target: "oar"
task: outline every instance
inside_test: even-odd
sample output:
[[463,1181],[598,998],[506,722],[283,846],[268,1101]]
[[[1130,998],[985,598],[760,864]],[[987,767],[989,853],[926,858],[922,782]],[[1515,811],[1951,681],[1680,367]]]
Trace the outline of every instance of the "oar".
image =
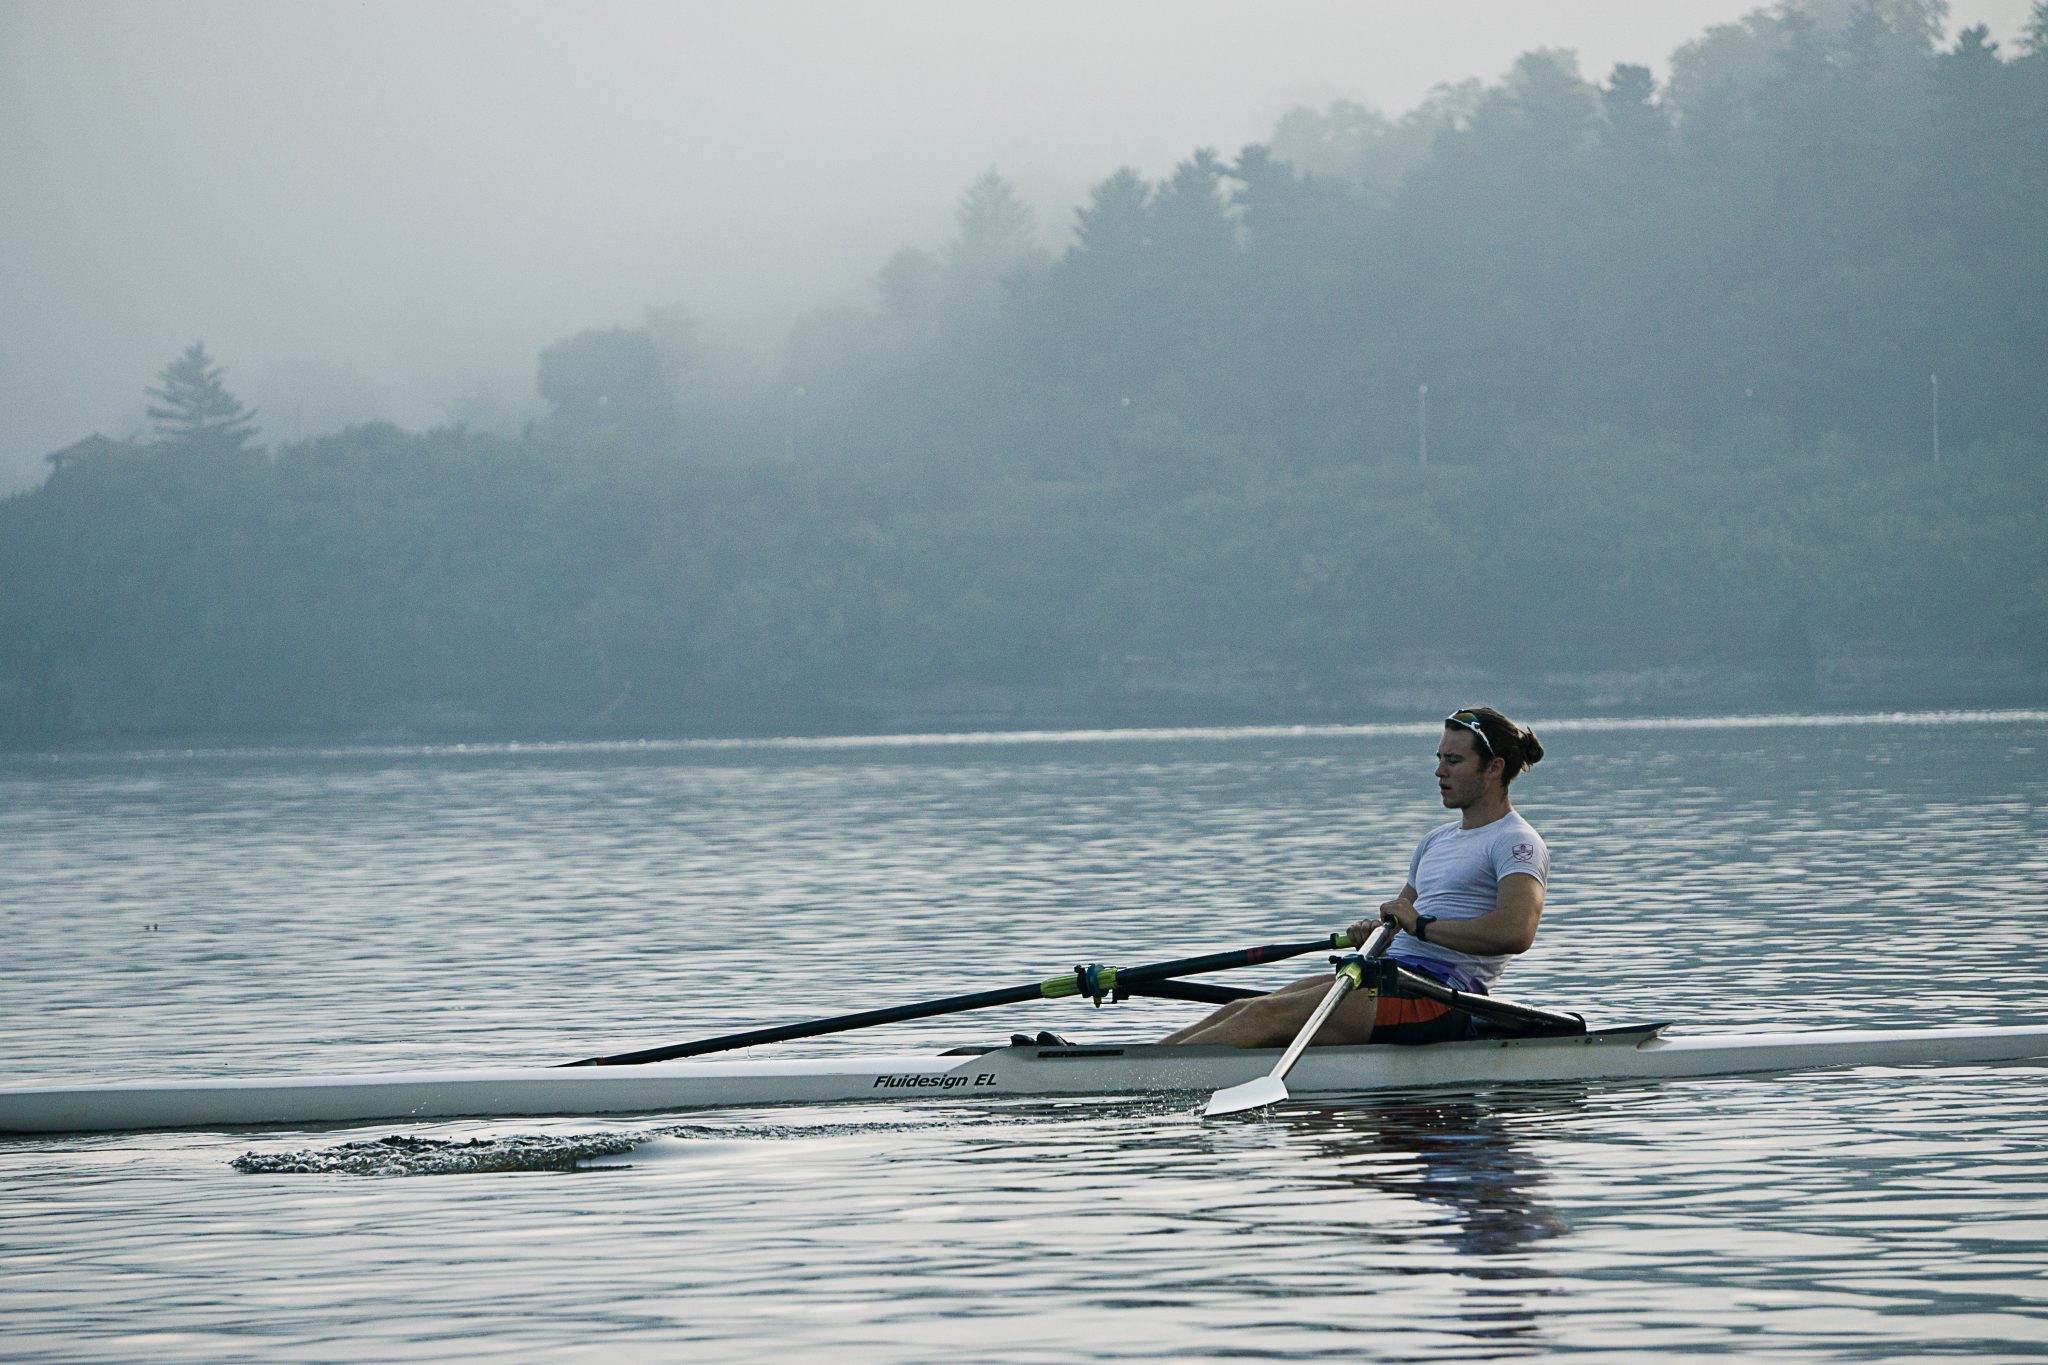
[[1397,927],[1384,921],[1369,934],[1361,953],[1347,957],[1337,967],[1335,981],[1268,1075],[1215,1093],[1204,1111],[1204,1117],[1222,1116],[1281,1103],[1289,1097],[1284,1078],[1335,1010],[1351,991],[1364,985],[1364,962],[1383,953],[1390,943]]
[[631,1065],[674,1059],[897,1022],[1034,1000],[1087,996],[1099,1001],[1138,986],[1184,976],[1261,964],[1321,950],[1350,947],[1350,939],[1339,933],[1311,941],[1261,946],[1126,968],[1087,966],[1044,981],[777,1026],[561,1064],[565,1066]]

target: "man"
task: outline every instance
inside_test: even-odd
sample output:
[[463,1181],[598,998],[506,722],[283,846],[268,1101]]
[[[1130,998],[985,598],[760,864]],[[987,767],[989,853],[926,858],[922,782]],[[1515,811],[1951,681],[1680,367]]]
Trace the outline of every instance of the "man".
[[[1409,879],[1399,894],[1347,931],[1357,944],[1380,922],[1393,922],[1401,930],[1385,957],[1467,992],[1486,993],[1509,957],[1527,950],[1534,941],[1543,906],[1549,856],[1540,835],[1512,808],[1507,789],[1517,775],[1542,757],[1543,749],[1533,733],[1488,706],[1459,710],[1447,718],[1436,754],[1436,775],[1443,805],[1461,817],[1426,834],[1411,860]],[[1316,1044],[1423,1043],[1467,1036],[1468,1016],[1434,1001],[1392,994],[1371,997],[1355,992],[1346,998],[1313,1040]],[[1294,1039],[1331,983],[1325,975],[1298,980],[1267,995],[1233,1002],[1161,1042],[1281,1048]]]

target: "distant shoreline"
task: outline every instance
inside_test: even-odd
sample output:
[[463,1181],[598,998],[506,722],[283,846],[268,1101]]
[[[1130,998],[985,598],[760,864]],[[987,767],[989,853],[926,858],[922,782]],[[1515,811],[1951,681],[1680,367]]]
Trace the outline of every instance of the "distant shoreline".
[[[0,749],[0,755],[16,759],[195,757],[221,758],[306,753],[340,758],[388,755],[504,755],[518,753],[619,753],[787,751],[795,752],[1056,745],[1360,738],[1428,733],[1434,718],[1411,716],[1406,718],[1344,721],[1081,726],[626,737],[514,737],[282,736],[271,738],[167,737]],[[1531,723],[1554,732],[1850,728],[1889,725],[1932,726],[2048,723],[2048,703],[2029,705],[1970,705],[1894,708],[1739,710],[1722,713],[1559,714],[1535,707],[1523,713]]]

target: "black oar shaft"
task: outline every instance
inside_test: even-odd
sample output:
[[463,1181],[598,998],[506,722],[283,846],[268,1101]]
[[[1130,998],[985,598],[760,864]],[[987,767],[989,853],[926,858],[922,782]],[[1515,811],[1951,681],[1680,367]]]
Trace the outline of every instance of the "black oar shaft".
[[858,1029],[883,1024],[991,1007],[1043,998],[1042,984],[1032,984],[930,1000],[835,1017],[762,1028],[700,1040],[581,1060],[569,1066],[628,1065],[661,1061]]
[[1268,992],[1253,989],[1174,979],[1128,983],[1119,987],[1120,993],[1131,996],[1156,998],[1219,1005],[1263,995]]
[[1255,965],[1349,944],[1340,934],[1298,943],[1268,945],[1174,960],[1125,969],[1084,969],[1042,982],[911,1003],[828,1018],[761,1028],[700,1040],[580,1060],[564,1066],[630,1065],[663,1061],[898,1022],[1034,1000],[1084,995],[1083,977],[1091,974],[1101,993],[1113,992],[1120,983],[1147,983],[1183,976]]
[[1116,978],[1119,983],[1143,982],[1258,965],[1314,952],[1349,947],[1349,940],[1334,934],[1321,939],[1298,943],[1267,945],[1246,949],[1179,959],[1117,970]]

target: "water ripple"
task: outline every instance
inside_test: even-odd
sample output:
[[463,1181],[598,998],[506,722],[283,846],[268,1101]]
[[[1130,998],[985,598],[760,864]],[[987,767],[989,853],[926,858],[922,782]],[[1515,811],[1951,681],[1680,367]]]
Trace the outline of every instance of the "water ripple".
[[[1694,1354],[1804,1361],[2039,1358],[2048,1335],[2048,1069],[2011,1065],[1363,1097],[1205,1125],[1186,1100],[778,1109],[706,1115],[15,1140],[0,1144],[0,1296],[10,1357],[59,1359],[784,1358],[817,1350],[856,1360],[1501,1359]],[[1341,927],[1398,887],[1429,808],[1427,726],[846,743],[106,755],[0,759],[1,1035],[9,1080],[537,1062],[1049,975],[1085,960],[1130,963]],[[1551,754],[1516,793],[1552,845],[1555,874],[1540,949],[1514,964],[1503,989],[1610,1021],[1674,1017],[1693,1030],[2029,1021],[2048,882],[2044,714],[1985,717],[1818,717],[1542,726]],[[813,1053],[994,1040],[1027,1026],[1099,1041],[1164,1033],[1191,1007],[1134,1001],[1111,1009],[1039,1004],[804,1044]]]

